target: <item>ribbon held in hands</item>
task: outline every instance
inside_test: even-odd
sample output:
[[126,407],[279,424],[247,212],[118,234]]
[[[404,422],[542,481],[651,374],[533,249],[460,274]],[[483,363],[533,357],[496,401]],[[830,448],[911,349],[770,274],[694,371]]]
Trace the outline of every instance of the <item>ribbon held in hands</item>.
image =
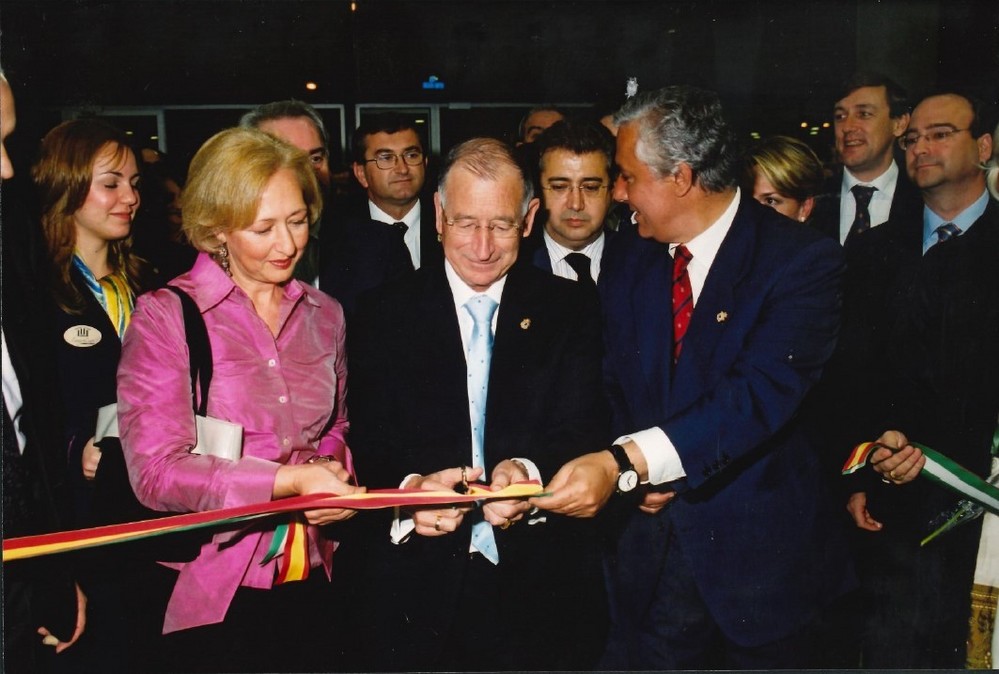
[[[920,474],[972,501],[979,504],[986,510],[999,515],[999,489],[944,455],[924,445],[916,443],[909,443],[922,452],[927,460]],[[882,447],[894,451],[894,449],[874,442],[865,442],[855,447],[842,470],[843,475],[851,474],[865,465],[873,451]]]
[[195,529],[226,525],[278,514],[328,508],[343,508],[363,510],[396,507],[460,504],[484,500],[527,498],[542,495],[542,487],[536,480],[514,483],[500,490],[492,491],[488,487],[471,484],[466,495],[447,490],[433,491],[401,489],[382,489],[344,496],[317,494],[293,497],[257,504],[203,512],[190,513],[150,520],[53,533],[7,539],[3,541],[3,562],[124,542]]

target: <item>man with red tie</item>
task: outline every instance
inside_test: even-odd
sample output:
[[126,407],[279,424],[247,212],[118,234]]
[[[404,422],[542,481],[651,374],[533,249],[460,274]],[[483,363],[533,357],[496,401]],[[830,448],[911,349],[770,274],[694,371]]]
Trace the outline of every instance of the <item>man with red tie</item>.
[[607,564],[612,630],[602,669],[799,668],[815,665],[818,624],[823,608],[841,595],[852,581],[843,546],[830,533],[833,501],[823,496],[818,457],[795,414],[833,350],[838,322],[842,252],[834,241],[793,223],[741,194],[735,141],[715,93],[678,85],[634,97],[616,114],[618,179],[614,198],[627,201],[635,214],[638,236],[629,234],[605,261],[601,286],[605,341],[604,372],[617,438],[614,447],[569,461],[546,486],[553,496],[531,499],[534,505],[560,513],[588,518],[619,493],[641,493],[641,505],[631,510]]

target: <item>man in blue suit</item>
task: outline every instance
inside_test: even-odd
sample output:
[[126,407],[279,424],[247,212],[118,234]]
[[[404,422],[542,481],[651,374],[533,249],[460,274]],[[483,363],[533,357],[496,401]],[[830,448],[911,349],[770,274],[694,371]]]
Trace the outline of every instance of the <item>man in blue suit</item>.
[[608,562],[607,576],[612,605],[612,633],[602,667],[610,669],[799,668],[814,664],[822,609],[851,585],[845,546],[830,535],[834,501],[824,496],[818,457],[795,414],[834,349],[839,315],[842,252],[836,243],[748,199],[738,190],[739,155],[716,94],[680,85],[634,97],[614,117],[620,126],[615,157],[620,170],[614,198],[629,201],[641,236],[627,236],[604,263],[600,288],[605,322],[605,381],[614,413],[615,446],[568,461],[546,487],[553,495],[531,500],[535,506],[584,518],[598,513],[616,491],[644,495],[639,508],[631,510]]

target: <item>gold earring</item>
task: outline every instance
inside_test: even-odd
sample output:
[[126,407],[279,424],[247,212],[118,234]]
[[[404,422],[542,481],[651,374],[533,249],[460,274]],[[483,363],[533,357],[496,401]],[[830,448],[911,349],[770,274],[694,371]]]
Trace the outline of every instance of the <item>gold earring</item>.
[[229,252],[226,243],[223,242],[219,247],[216,254],[218,262],[227,276],[232,277],[229,260]]

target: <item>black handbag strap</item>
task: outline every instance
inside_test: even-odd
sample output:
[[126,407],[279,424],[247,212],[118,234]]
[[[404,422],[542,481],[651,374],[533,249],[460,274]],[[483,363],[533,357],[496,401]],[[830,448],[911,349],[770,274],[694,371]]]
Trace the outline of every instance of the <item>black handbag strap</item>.
[[[189,350],[190,369],[192,393],[192,405],[197,415],[207,416],[207,405],[208,393],[212,376],[212,353],[207,330],[200,310],[192,298],[186,292],[172,285],[164,286],[176,294],[180,300],[182,308],[186,337]],[[201,398],[200,405],[198,402],[196,381],[200,383]]]

